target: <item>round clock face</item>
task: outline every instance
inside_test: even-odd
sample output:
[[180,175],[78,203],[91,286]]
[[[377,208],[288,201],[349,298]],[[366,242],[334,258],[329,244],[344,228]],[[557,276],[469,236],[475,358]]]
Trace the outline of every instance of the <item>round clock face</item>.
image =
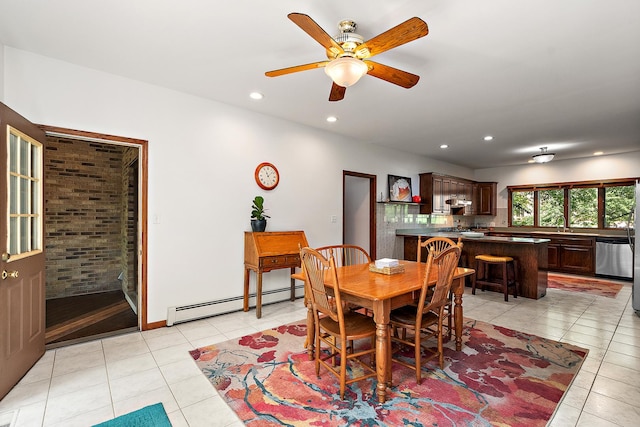
[[274,165],[270,163],[265,163],[259,164],[255,171],[255,178],[258,185],[262,188],[266,190],[272,190],[278,185],[279,181],[279,175],[278,171]]

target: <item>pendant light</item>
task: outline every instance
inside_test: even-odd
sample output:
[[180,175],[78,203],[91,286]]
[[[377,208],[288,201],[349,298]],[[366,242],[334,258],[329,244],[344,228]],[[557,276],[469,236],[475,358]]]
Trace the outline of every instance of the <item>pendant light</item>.
[[533,156],[532,157],[535,163],[546,163],[550,161],[554,158],[555,154],[556,153],[551,153],[547,152],[547,147],[540,147],[541,153]]

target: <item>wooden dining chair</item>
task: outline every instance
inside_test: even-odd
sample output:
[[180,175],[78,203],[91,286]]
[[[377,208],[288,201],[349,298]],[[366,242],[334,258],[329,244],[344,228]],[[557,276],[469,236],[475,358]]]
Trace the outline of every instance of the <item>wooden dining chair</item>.
[[418,237],[417,258],[417,262],[422,262],[422,251],[424,250],[428,255],[428,251],[432,249],[436,255],[442,251],[452,246],[458,245],[461,249],[463,245],[461,238],[458,238],[457,242],[454,242],[452,239],[444,237],[433,237],[426,240],[422,242],[421,236]]
[[[340,398],[344,399],[346,385],[368,378],[376,376],[375,363],[375,348],[376,326],[372,318],[346,308],[341,298],[339,284],[336,272],[336,263],[331,251],[328,259],[316,250],[309,248],[301,248],[301,261],[306,278],[314,318],[315,338],[315,358],[316,374],[320,377],[320,367],[323,366],[340,380]],[[347,368],[352,362],[360,365],[362,369],[362,375],[354,375],[359,370],[351,370],[351,376],[347,379]],[[369,340],[368,345],[355,348],[356,341],[365,339]],[[325,279],[331,282],[333,286],[325,286]],[[339,366],[336,366],[335,360],[339,360]]]
[[[454,273],[457,267],[461,251],[460,247],[454,245],[436,255],[434,251],[430,250],[427,259],[425,274],[419,300],[417,306],[409,305],[391,311],[390,320],[392,331],[391,342],[398,345],[392,352],[392,361],[415,370],[417,383],[421,384],[421,371],[423,363],[437,357],[441,370],[444,366],[443,341],[443,321],[446,316],[445,307],[448,302]],[[414,351],[414,364],[409,363],[399,357],[398,353],[403,352],[406,347],[412,347]],[[427,346],[426,340],[433,337],[437,338],[437,349],[435,350]],[[435,287],[429,285],[430,276],[437,273],[437,279]],[[429,356],[422,358],[423,352]],[[407,331],[411,332],[407,338]]]
[[370,264],[372,261],[366,250],[359,246],[347,244],[341,244],[337,245],[333,245],[316,248],[316,250],[328,259],[330,254],[332,253],[337,267],[361,264]]
[[[444,237],[435,237],[427,239],[423,242],[419,236],[418,241],[417,258],[420,263],[421,261],[421,251],[425,250],[427,254],[429,250],[433,250],[435,255],[452,246],[458,246],[461,250],[463,246],[461,238],[458,238],[457,242],[455,242],[451,239]],[[447,319],[447,326],[448,338],[451,338],[453,329],[453,293],[450,292],[448,304],[445,307],[445,311]],[[462,252],[460,256],[462,257]]]
[[[369,254],[360,246],[348,244],[339,244],[315,248],[321,254],[329,260],[330,254],[334,254],[334,259],[337,267],[362,264],[370,264],[372,261]],[[372,315],[372,313],[355,304],[348,304],[348,308],[351,310],[360,310],[363,314]]]

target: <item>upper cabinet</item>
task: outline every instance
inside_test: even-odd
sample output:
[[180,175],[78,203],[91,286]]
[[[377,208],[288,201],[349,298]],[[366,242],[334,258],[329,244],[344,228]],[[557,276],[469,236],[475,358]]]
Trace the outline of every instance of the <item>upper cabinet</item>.
[[[422,202],[420,206],[420,213],[425,214],[479,215],[496,215],[497,187],[497,182],[476,182],[451,176],[433,173],[421,173],[420,178],[420,194]],[[456,208],[445,202],[454,199],[465,201],[472,201],[471,205]]]
[[474,201],[476,208],[475,214],[480,215],[490,215],[495,216],[497,211],[497,182],[477,182],[477,195]]

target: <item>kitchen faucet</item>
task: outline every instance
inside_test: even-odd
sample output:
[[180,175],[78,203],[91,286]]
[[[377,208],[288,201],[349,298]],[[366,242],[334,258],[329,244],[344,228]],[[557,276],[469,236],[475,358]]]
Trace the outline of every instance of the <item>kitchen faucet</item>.
[[[562,231],[565,232],[566,232],[567,229],[566,224],[566,219],[563,215],[562,217]],[[558,233],[560,231],[560,227],[558,225],[557,229]]]

